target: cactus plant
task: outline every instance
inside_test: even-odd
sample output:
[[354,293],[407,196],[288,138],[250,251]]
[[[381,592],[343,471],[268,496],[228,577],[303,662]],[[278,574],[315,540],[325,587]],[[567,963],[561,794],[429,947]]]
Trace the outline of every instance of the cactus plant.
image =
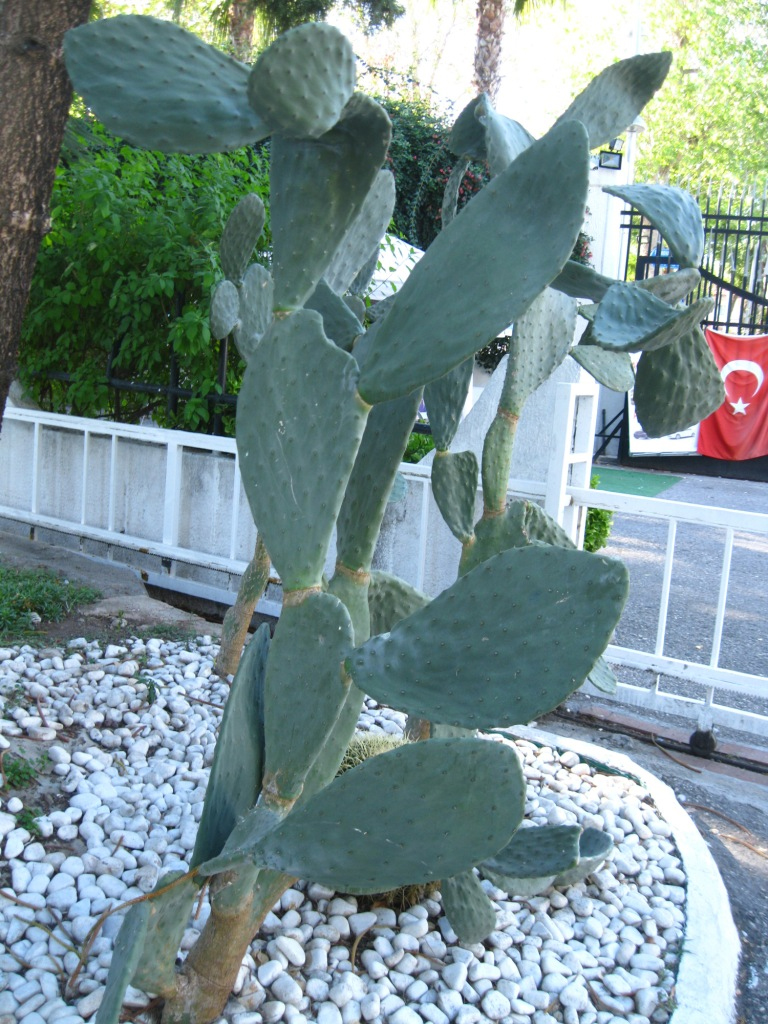
[[[405,883],[445,879],[444,901],[459,930],[478,939],[493,927],[493,915],[472,870],[480,862],[507,878],[532,857],[528,834],[523,858],[514,839],[523,817],[524,782],[513,747],[474,736],[474,729],[523,722],[555,706],[593,671],[605,676],[600,659],[627,596],[627,572],[618,562],[579,551],[533,506],[505,501],[515,424],[528,395],[569,352],[578,296],[598,303],[587,345],[604,356],[583,359],[597,373],[626,380],[626,348],[640,339],[652,360],[671,351],[700,363],[703,353],[689,342],[695,317],[657,296],[567,263],[585,214],[589,147],[622,131],[661,83],[669,63],[666,55],[635,58],[600,75],[542,140],[494,112],[484,97],[461,114],[453,139],[460,153],[491,160],[494,180],[457,216],[446,200],[446,227],[381,317],[364,332],[359,302],[346,292],[362,279],[391,212],[392,188],[381,169],[389,140],[388,117],[375,102],[355,92],[350,44],[331,26],[311,23],[285,34],[249,68],[221,56],[173,24],[125,15],[79,28],[65,39],[66,62],[76,88],[113,130],[139,145],[204,153],[271,136],[272,272],[248,264],[264,217],[254,197],[242,200],[222,238],[223,281],[213,302],[214,333],[232,331],[247,367],[239,400],[237,442],[243,481],[258,531],[283,582],[283,611],[272,642],[263,630],[252,639],[238,668],[222,725],[190,875],[157,891],[124,921],[97,1024],[115,1023],[124,987],[137,982],[163,999],[162,1021],[204,1023],[220,1014],[248,944],[277,897],[297,875],[356,892],[376,892]],[[433,601],[396,578],[370,571],[381,520],[425,385],[436,437],[435,493],[463,547],[458,581]],[[478,470],[474,457],[449,454],[473,354],[515,319],[511,372],[483,457],[484,514],[472,522]],[[337,776],[366,692],[434,723],[432,739],[400,746]],[[211,913],[197,943],[180,969],[175,966],[179,927],[200,884],[210,883]],[[576,868],[578,839],[572,829],[548,837],[547,877]],[[688,207],[677,237],[689,255],[697,250]],[[645,210],[673,217],[675,204],[641,195]],[[322,573],[334,529],[338,563],[329,584]],[[651,363],[651,386],[668,386],[667,368]],[[699,372],[671,381],[694,392]]]

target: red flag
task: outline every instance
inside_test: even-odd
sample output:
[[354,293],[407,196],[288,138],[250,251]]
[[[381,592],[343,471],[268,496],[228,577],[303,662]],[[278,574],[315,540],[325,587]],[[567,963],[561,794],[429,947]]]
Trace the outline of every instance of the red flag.
[[722,406],[700,424],[698,439],[698,452],[709,457],[731,461],[744,460],[768,455],[768,335],[749,337],[730,336],[705,328],[705,334],[724,382],[727,397]]

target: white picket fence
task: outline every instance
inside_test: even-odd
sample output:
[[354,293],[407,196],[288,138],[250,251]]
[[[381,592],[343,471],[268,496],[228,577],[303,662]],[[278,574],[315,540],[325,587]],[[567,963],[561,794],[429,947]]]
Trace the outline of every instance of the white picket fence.
[[[234,440],[7,407],[0,442],[0,529],[28,528],[41,538],[134,566],[149,584],[230,603],[255,544],[255,531],[242,487]],[[551,456],[547,483],[513,480],[510,493],[538,501],[577,538],[582,533],[586,509],[590,506],[667,522],[663,577],[653,650],[638,650],[612,645],[606,655],[616,665],[653,672],[658,678],[650,688],[621,684],[619,697],[635,705],[695,716],[707,707],[715,721],[768,737],[768,678],[720,667],[720,643],[729,607],[729,584],[734,534],[747,534],[766,550],[768,515],[588,490],[595,405],[594,389],[564,383],[559,387],[554,436],[567,439]],[[394,572],[428,593],[437,593],[453,580],[460,548],[443,523],[431,495],[430,467],[404,464],[400,468],[408,483],[407,499],[389,509],[377,554],[378,566]],[[711,647],[706,662],[684,661],[664,653],[678,524],[691,522],[725,534],[726,540]],[[664,691],[660,681],[666,678],[682,680],[699,688],[692,697]],[[589,416],[575,417],[577,402],[593,403]],[[280,608],[273,593],[261,607],[272,614]]]

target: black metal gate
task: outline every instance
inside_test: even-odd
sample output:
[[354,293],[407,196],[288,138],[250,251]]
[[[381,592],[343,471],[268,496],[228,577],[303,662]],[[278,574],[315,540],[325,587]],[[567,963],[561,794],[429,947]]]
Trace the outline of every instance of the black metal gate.
[[[705,238],[704,254],[700,269],[702,280],[693,298],[711,296],[716,304],[704,324],[724,333],[750,335],[768,333],[768,185],[759,191],[752,186],[741,188],[708,185],[701,187],[685,183],[681,186],[694,195],[702,210]],[[622,214],[622,229],[629,232],[625,278],[639,280],[677,269],[665,241],[636,210],[624,210]]]

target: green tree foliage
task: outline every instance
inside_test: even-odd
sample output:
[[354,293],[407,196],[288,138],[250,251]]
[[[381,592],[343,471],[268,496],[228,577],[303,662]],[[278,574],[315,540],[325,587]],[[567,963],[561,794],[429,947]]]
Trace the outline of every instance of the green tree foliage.
[[638,179],[668,181],[682,178],[742,182],[755,178],[761,186],[768,173],[768,151],[763,138],[768,109],[768,7],[763,0],[737,0],[724,4],[716,0],[665,0],[660,4],[644,8],[655,43],[676,53],[674,63],[664,88],[643,113],[649,129],[642,137],[637,172]]
[[[397,197],[393,218],[394,234],[413,245],[426,250],[441,228],[441,207],[444,188],[455,160],[446,145],[452,122],[423,99],[407,99],[391,94],[377,97],[392,119],[392,139],[386,161],[396,175]],[[472,164],[465,176],[460,193],[460,208],[488,181],[487,170],[482,165]]]
[[[86,119],[74,133],[78,145],[70,144],[58,170],[52,203],[52,227],[41,248],[23,332],[19,374],[27,390],[44,408],[88,416],[103,416],[133,421],[146,413],[163,425],[205,431],[210,416],[204,396],[217,391],[218,345],[210,337],[208,321],[210,290],[220,276],[217,248],[224,222],[237,201],[249,190],[268,196],[267,158],[251,148],[224,155],[194,156],[165,155],[132,148],[109,136],[99,124]],[[163,397],[122,392],[120,410],[106,384],[107,374],[134,383],[165,384],[178,375],[178,386],[193,391],[194,397],[175,408]],[[235,352],[229,358],[226,390],[237,389],[243,367]],[[59,374],[72,374],[70,383],[55,379]]]

